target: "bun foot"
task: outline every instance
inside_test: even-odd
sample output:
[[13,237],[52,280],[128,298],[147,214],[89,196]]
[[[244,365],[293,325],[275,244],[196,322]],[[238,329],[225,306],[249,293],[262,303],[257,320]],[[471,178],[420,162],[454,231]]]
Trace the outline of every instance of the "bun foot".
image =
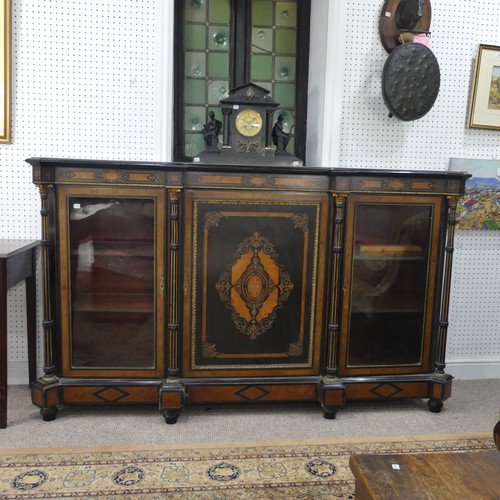
[[57,408],[50,408],[48,409],[44,409],[40,410],[41,416],[42,414],[43,421],[52,421],[56,419],[57,412],[58,412]]
[[323,408],[323,415],[325,419],[335,419],[336,417],[337,409],[334,410],[330,409]]
[[430,411],[434,413],[440,413],[443,407],[443,402],[438,400],[430,399],[427,403]]
[[167,424],[171,425],[176,423],[180,413],[168,410],[165,410],[163,413],[165,420]]

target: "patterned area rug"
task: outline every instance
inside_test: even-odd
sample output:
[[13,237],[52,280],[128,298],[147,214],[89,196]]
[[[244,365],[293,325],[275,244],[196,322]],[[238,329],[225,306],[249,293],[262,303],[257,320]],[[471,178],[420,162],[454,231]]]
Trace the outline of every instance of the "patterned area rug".
[[472,435],[426,436],[417,437],[341,440],[303,441],[272,443],[243,443],[220,445],[143,447],[90,450],[5,450],[0,452],[0,499],[54,498],[163,499],[288,499],[315,499],[354,498],[354,481],[348,465],[350,454],[393,454],[476,451],[494,449],[493,437],[485,434]]

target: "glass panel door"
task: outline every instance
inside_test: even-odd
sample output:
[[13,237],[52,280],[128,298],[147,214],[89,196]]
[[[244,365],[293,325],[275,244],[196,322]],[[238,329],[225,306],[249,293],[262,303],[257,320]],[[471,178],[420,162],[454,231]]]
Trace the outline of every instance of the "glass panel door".
[[158,198],[154,196],[126,196],[118,192],[102,194],[84,194],[80,188],[78,194],[65,196],[64,213],[67,248],[63,255],[63,291],[67,286],[68,295],[62,297],[65,338],[69,344],[65,366],[70,372],[81,370],[141,370],[154,371],[158,369],[158,342],[161,338],[162,325],[158,320],[157,309],[163,306],[156,301],[157,287],[157,269],[163,267],[162,260],[158,254],[158,207]]
[[423,355],[429,350],[423,347],[429,340],[432,317],[433,290],[434,284],[430,282],[431,266],[435,266],[437,238],[436,207],[437,199],[427,202],[400,201],[397,197],[359,197],[352,199],[349,208],[350,227],[354,229],[348,239],[348,252],[351,256],[347,281],[349,293],[348,313],[344,315],[344,323],[348,330],[344,351],[345,369],[379,368],[381,372],[391,367],[415,367],[420,369],[429,362]]

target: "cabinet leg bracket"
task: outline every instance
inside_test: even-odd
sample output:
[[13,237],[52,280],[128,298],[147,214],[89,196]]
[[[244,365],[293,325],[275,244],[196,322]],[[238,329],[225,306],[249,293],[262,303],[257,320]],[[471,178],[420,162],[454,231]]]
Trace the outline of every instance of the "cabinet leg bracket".
[[167,424],[175,424],[185,404],[185,386],[179,381],[172,382],[168,381],[160,388],[159,400],[160,410],[164,416]]

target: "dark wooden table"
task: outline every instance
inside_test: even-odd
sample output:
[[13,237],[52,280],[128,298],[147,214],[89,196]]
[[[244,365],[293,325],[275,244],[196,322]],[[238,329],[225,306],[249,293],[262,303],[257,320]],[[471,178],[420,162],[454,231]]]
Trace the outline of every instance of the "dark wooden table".
[[[454,499],[500,499],[500,452],[493,450],[466,453],[460,452],[394,455],[351,455],[349,464],[355,478],[355,500],[376,499],[430,499],[434,500]],[[399,469],[392,466],[399,465]]]
[[30,383],[36,376],[36,251],[39,241],[35,240],[22,240],[0,239],[0,429],[6,428],[7,424],[7,290],[24,279],[26,283],[27,330],[29,378]]

